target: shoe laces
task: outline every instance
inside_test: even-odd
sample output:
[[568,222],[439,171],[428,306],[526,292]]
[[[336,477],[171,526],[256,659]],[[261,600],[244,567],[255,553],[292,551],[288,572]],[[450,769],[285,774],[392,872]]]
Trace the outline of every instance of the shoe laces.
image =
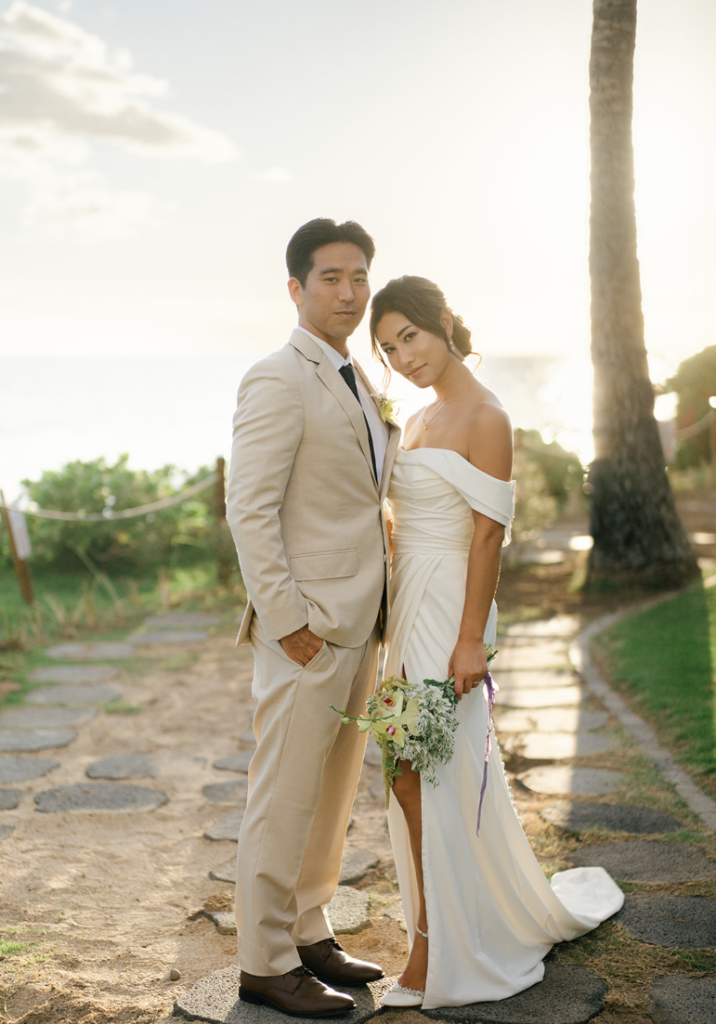
[[313,976],[313,972],[305,966],[301,965],[286,973],[295,977],[299,977],[306,975]]

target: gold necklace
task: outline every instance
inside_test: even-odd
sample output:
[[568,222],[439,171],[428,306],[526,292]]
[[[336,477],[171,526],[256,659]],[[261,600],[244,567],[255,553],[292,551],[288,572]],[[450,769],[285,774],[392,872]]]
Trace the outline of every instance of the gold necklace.
[[429,426],[440,413],[447,404],[448,404],[471,385],[472,381],[471,379],[461,388],[450,397],[441,401],[436,410],[429,420],[426,419],[425,412],[423,412],[422,417],[423,431],[427,430]]

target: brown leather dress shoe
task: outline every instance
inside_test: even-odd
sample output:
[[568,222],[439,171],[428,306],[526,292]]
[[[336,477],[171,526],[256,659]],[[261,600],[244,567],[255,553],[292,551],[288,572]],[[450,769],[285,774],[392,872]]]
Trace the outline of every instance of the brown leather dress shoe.
[[347,954],[333,937],[305,946],[298,946],[297,950],[304,966],[308,967],[317,977],[326,982],[343,986],[359,985],[378,980],[384,976],[382,969],[376,964],[356,959]]
[[244,971],[240,972],[239,999],[250,1003],[269,1006],[291,1016],[322,1017],[333,1016],[348,1012],[355,1008],[355,1003],[350,996],[335,991],[321,982],[304,965],[282,975],[265,977],[251,975]]

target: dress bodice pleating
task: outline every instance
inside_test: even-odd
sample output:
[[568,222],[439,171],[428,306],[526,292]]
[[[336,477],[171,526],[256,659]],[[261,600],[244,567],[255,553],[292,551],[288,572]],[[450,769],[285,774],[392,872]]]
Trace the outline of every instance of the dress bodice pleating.
[[507,529],[505,542],[509,541],[509,527],[514,505],[514,482],[508,483],[490,476],[470,464],[456,452],[448,449],[420,448],[411,450],[398,449],[388,493],[394,525],[393,532],[394,554],[399,557],[404,554],[424,555],[468,552],[474,531],[473,509],[501,522]]

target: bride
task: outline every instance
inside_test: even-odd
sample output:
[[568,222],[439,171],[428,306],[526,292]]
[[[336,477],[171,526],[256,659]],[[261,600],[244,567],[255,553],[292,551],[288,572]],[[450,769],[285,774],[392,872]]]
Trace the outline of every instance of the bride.
[[555,941],[570,940],[592,929],[621,908],[624,896],[603,868],[584,868],[557,873],[549,884],[533,854],[517,817],[496,743],[492,744],[479,836],[476,830],[489,710],[481,683],[487,672],[485,643],[495,644],[497,609],[493,598],[498,580],[501,545],[508,539],[514,499],[511,422],[496,396],[473,376],[462,360],[471,352],[470,332],[460,317],[451,312],[440,289],[425,278],[406,276],[392,281],[372,299],[371,334],[375,354],[420,388],[433,387],[437,400],[409,419],[388,488],[393,519],[392,608],[388,631],[385,673],[414,681],[455,677],[455,691],[459,698],[455,752],[450,762],[438,769],[439,787],[431,787],[404,760],[392,791],[388,820],[411,949],[404,973],[381,1001],[382,1005],[431,1008],[507,998],[543,979],[543,958]]

